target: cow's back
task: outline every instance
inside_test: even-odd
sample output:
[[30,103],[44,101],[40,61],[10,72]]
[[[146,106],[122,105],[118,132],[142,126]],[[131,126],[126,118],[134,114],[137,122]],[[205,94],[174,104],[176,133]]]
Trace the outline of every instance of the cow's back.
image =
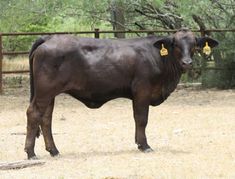
[[[94,100],[102,100],[106,101],[118,97],[126,97],[131,98],[131,87],[133,80],[135,77],[136,69],[140,59],[140,44],[127,41],[109,40],[102,40],[87,38],[77,38],[73,36],[69,36],[54,36],[40,46],[35,53],[36,58],[34,63],[36,67],[43,66],[39,71],[42,76],[38,76],[38,78],[43,78],[43,80],[36,80],[40,83],[44,83],[52,88],[62,92],[72,93],[73,96],[79,99]],[[45,86],[41,84],[37,86]]]

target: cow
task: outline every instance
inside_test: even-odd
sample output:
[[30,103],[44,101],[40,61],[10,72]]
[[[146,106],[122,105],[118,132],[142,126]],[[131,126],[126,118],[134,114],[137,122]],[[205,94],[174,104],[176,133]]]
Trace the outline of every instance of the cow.
[[52,156],[57,156],[59,152],[56,147],[53,139],[51,127],[52,123],[52,115],[55,97],[61,93],[68,94],[77,99],[89,108],[98,108],[108,101],[120,97],[132,99],[133,113],[135,124],[135,142],[139,150],[143,152],[152,152],[152,148],[148,145],[145,131],[148,120],[149,106],[156,106],[164,102],[175,89],[183,73],[192,66],[192,58],[196,49],[205,47],[210,48],[218,45],[217,41],[209,37],[202,37],[198,38],[194,36],[193,32],[188,29],[183,28],[171,35],[160,37],[154,35],[130,39],[103,39],[83,38],[71,35],[57,35],[43,36],[36,40],[32,47],[29,55],[30,73],[30,87],[31,91],[30,104],[27,110],[27,132],[26,136],[25,149],[28,159],[37,159],[34,151],[35,141],[41,130],[43,135],[46,149]]

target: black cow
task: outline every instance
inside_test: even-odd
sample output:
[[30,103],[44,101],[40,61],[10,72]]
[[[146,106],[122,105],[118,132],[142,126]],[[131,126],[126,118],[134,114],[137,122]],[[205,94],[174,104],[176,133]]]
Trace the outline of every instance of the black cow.
[[54,143],[51,129],[52,113],[54,105],[54,100],[57,95],[61,93],[69,94],[83,103],[90,108],[98,108],[108,101],[117,98],[122,97],[131,99],[133,103],[133,109],[136,129],[135,134],[135,141],[140,151],[147,152],[152,150],[148,144],[145,133],[148,117],[149,105],[156,106],[162,103],[176,87],[180,79],[182,73],[192,65],[192,57],[197,47],[203,47],[207,44],[211,47],[217,46],[218,42],[208,37],[202,38],[196,38],[190,30],[185,29],[181,29],[171,36],[165,37],[160,37],[152,36],[141,38],[122,40],[103,40],[88,38],[80,38],[69,35],[61,35],[45,36],[38,39],[33,45],[30,54],[30,70],[31,102],[27,112],[27,133],[25,147],[29,160],[37,157],[34,152],[35,139],[39,134],[41,129],[44,137],[46,149],[53,157],[59,153]]

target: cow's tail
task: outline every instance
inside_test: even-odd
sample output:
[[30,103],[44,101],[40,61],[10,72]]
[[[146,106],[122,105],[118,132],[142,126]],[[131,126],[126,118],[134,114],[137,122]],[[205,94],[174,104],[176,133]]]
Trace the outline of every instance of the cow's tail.
[[34,84],[33,69],[33,65],[34,51],[42,44],[48,39],[49,39],[50,36],[43,36],[39,38],[34,42],[34,43],[31,48],[30,52],[29,53],[29,61],[30,77],[30,102],[31,102],[34,96]]
[[[29,61],[30,77],[30,102],[32,102],[34,95],[34,82],[33,69],[33,65],[34,51],[42,44],[47,40],[49,36],[43,36],[39,38],[34,42],[34,45],[33,43],[32,47],[29,53]],[[37,134],[36,136],[39,137],[40,135],[40,127],[38,127]]]

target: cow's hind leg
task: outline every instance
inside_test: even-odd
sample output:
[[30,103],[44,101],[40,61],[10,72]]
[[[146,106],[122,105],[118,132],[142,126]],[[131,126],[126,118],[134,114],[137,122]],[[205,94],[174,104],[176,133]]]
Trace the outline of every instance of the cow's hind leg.
[[46,149],[49,153],[50,151],[51,156],[55,156],[59,154],[59,152],[56,147],[53,139],[52,132],[52,128],[51,130],[52,124],[52,116],[54,105],[54,98],[48,106],[43,117],[42,124],[41,122],[41,127],[45,143]]
[[[34,101],[33,100],[27,110],[27,130],[25,146],[25,152],[27,153],[28,159],[36,159],[36,156],[34,151],[35,141],[36,136],[38,136],[39,128],[39,126],[42,120],[43,114],[44,116],[45,110],[46,108],[42,106],[46,106],[46,104],[39,104]],[[43,107],[40,107],[41,106]]]

